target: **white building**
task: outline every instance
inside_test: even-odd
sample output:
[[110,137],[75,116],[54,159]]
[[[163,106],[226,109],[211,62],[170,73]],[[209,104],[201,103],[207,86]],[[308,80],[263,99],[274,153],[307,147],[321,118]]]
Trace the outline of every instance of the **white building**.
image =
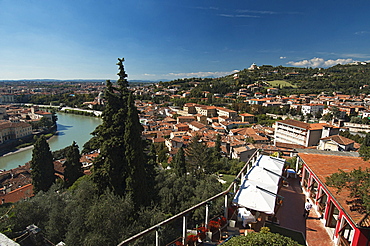
[[335,135],[339,133],[339,128],[337,127],[331,126],[325,123],[306,123],[299,121],[288,119],[287,120],[277,121],[275,124],[274,145],[276,145],[276,142],[301,145],[305,147],[314,146],[318,145],[321,138],[330,136]]
[[324,108],[324,105],[322,104],[303,104],[301,107],[301,111],[303,114],[304,115],[310,114],[314,116],[318,113],[322,113]]

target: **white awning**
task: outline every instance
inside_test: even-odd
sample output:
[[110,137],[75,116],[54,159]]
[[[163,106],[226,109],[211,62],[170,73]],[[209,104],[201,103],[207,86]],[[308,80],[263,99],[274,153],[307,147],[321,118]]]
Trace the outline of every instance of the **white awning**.
[[242,184],[240,188],[234,197],[233,202],[241,206],[268,214],[274,214],[274,211],[278,187],[285,161],[284,159],[261,155],[257,160],[252,167],[245,176],[243,180]]
[[254,165],[254,166],[258,166],[270,170],[279,174],[280,176],[282,173],[282,171],[285,163],[285,159],[272,157],[271,156],[261,155],[257,160]]
[[257,181],[245,180],[233,200],[233,202],[241,206],[268,214],[274,214],[274,210],[276,197],[273,192],[268,190],[275,190],[275,185],[266,185]]

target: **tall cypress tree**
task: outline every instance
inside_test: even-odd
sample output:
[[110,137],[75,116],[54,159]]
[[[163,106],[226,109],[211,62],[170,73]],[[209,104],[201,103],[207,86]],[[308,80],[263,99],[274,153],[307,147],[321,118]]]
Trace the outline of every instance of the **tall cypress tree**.
[[66,188],[70,187],[77,179],[83,175],[82,164],[80,161],[80,157],[79,148],[75,141],[73,141],[72,145],[67,148],[66,155],[66,160],[63,165],[64,167],[64,183]]
[[185,153],[183,148],[181,147],[177,152],[172,161],[172,165],[177,176],[182,176],[186,174],[186,166]]
[[55,174],[52,153],[48,144],[45,137],[43,135],[37,139],[35,143],[34,148],[32,154],[32,158],[30,162],[32,182],[33,186],[33,190],[34,194],[38,193],[40,191],[47,191],[55,181]]
[[127,191],[133,193],[133,199],[136,204],[141,204],[145,203],[146,196],[147,192],[146,182],[147,180],[145,167],[142,142],[141,136],[142,128],[141,124],[139,123],[138,112],[134,104],[134,99],[131,93],[128,98],[128,110],[127,117],[125,125],[126,128],[124,137],[124,141],[126,149],[125,155],[127,163],[127,168],[126,187]]
[[108,188],[112,189],[115,194],[122,195],[128,193],[132,194],[135,204],[144,204],[148,199],[149,190],[146,182],[150,183],[146,161],[144,156],[141,135],[143,129],[139,121],[138,112],[134,104],[134,99],[128,88],[127,74],[125,73],[123,63],[124,59],[119,59],[118,63],[119,69],[117,85],[115,86],[108,80],[105,94],[106,106],[102,114],[103,122],[93,133],[100,150],[100,155],[94,160],[93,179],[101,192]]
[[102,115],[103,123],[97,127],[93,134],[97,140],[95,142],[98,146],[100,150],[100,155],[94,160],[93,179],[102,193],[107,188],[112,189],[116,195],[123,195],[126,188],[124,175],[126,171],[125,148],[123,138],[125,130],[125,120],[127,116],[127,105],[125,99],[126,95],[122,94],[123,89],[114,87],[110,81],[107,81],[107,86],[105,95],[106,105]]

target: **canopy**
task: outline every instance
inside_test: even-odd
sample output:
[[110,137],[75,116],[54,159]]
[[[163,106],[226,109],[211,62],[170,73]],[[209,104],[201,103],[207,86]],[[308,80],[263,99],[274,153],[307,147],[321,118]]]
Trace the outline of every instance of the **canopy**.
[[278,174],[267,169],[262,168],[257,166],[252,166],[252,167],[246,175],[244,179],[246,179],[261,182],[262,184],[263,187],[264,185],[264,184],[276,186],[279,182],[281,172]]
[[243,180],[240,188],[234,197],[233,202],[241,206],[268,214],[274,214],[275,203],[276,199],[279,181],[281,177],[282,171],[285,161],[284,159],[261,155],[257,160],[252,167],[245,176]]
[[245,207],[251,209],[269,214],[274,214],[274,210],[276,197],[274,193],[268,190],[276,190],[275,185],[266,185],[257,181],[245,180],[233,199],[233,202]]
[[254,165],[254,166],[258,166],[264,168],[265,168],[279,174],[280,176],[282,173],[282,172],[285,162],[285,160],[280,158],[270,157],[272,156],[261,155],[257,160]]

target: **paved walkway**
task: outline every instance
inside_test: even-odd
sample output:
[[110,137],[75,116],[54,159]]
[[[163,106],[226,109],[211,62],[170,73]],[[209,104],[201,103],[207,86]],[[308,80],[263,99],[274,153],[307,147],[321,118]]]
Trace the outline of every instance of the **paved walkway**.
[[302,232],[306,239],[308,246],[330,246],[334,244],[326,230],[323,224],[320,220],[318,214],[312,209],[308,218],[306,220],[303,216],[305,197],[300,186],[299,179],[290,178],[288,179],[289,185],[288,187],[282,187],[279,194],[284,197],[284,201],[276,216],[279,220],[280,226],[294,230]]

